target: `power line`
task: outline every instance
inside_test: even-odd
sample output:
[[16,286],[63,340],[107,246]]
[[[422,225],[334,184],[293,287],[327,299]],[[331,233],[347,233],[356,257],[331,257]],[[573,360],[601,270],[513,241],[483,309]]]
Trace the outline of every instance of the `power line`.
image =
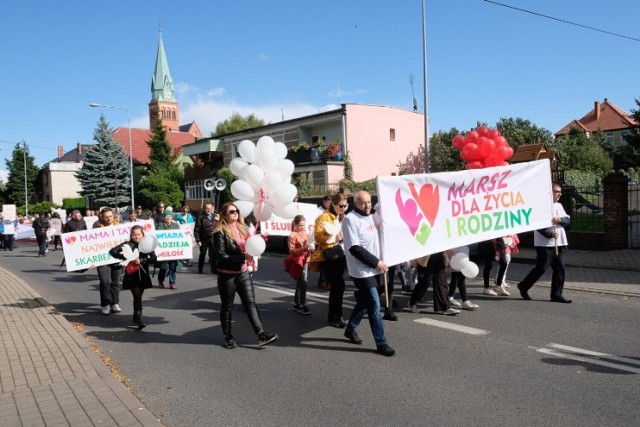
[[484,0],[485,2],[494,4],[500,6],[519,11],[531,14],[537,16],[549,19],[583,28],[626,39],[634,41],[640,42],[640,39],[634,37],[628,36],[622,34],[616,33],[585,25],[573,22],[568,20],[562,19],[520,8],[498,2],[490,0]]

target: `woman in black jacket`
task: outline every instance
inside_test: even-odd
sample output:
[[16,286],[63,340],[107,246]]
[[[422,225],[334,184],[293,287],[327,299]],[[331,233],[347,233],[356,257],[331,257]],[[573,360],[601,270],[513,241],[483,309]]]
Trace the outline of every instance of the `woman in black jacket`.
[[[123,281],[123,289],[129,289],[133,297],[133,309],[134,307],[133,321],[138,327],[138,331],[147,326],[142,321],[142,297],[144,290],[152,287],[152,282],[149,273],[149,266],[154,264],[158,260],[154,251],[147,254],[139,253],[139,257],[130,261],[125,267],[125,275]],[[111,249],[109,253],[114,258],[124,260],[130,259],[126,255],[130,254],[137,249],[140,242],[144,236],[144,231],[140,225],[135,225],[131,228],[130,235],[130,241],[121,244]]]
[[220,319],[223,331],[225,346],[230,349],[238,347],[231,333],[231,321],[233,304],[236,292],[239,296],[255,332],[258,336],[260,346],[266,345],[277,340],[278,336],[264,331],[256,304],[253,284],[248,268],[248,263],[253,262],[253,257],[245,251],[245,243],[249,236],[248,230],[237,207],[231,203],[226,203],[222,207],[218,226],[213,236],[214,247],[217,255],[216,264],[218,274],[217,283],[222,306],[220,312]]

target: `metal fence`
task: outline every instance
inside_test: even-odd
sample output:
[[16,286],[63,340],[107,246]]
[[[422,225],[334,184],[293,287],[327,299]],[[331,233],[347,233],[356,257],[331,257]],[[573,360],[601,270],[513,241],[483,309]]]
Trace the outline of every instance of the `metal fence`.
[[603,232],[603,204],[604,200],[602,188],[590,187],[582,187],[564,186],[563,193],[561,200],[560,200],[568,214],[571,216],[571,231],[596,232]]
[[634,183],[629,185],[628,196],[628,248],[640,248],[640,189],[637,184]]

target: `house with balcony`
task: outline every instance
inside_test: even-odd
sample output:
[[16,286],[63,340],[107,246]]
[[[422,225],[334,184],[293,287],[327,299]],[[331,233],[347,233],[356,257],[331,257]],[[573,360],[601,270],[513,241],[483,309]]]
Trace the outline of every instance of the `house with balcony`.
[[347,155],[352,167],[352,179],[357,182],[365,181],[380,176],[396,175],[398,169],[397,165],[424,143],[424,114],[388,106],[352,104],[342,104],[340,108],[312,115],[284,121],[242,131],[220,136],[218,148],[223,150],[223,165],[227,168],[232,159],[239,156],[238,147],[240,142],[247,139],[256,142],[262,136],[269,136],[278,142],[283,142],[289,149],[288,158],[295,163],[294,177],[304,177],[326,191],[337,191],[340,182],[345,176],[345,159]]
[[64,198],[76,198],[80,197],[81,188],[80,184],[75,175],[83,166],[85,152],[92,146],[78,143],[76,147],[70,151],[64,152],[63,146],[58,146],[58,157],[50,161],[43,165],[39,172],[39,180],[41,187],[41,194],[37,199],[43,201],[47,201],[62,205]]
[[568,134],[573,128],[585,133],[588,137],[594,132],[598,131],[603,132],[607,143],[614,147],[618,147],[626,145],[626,136],[630,133],[630,129],[639,125],[630,114],[626,112],[605,98],[603,102],[595,101],[593,109],[586,114],[580,119],[574,119],[554,134],[556,138],[561,138]]

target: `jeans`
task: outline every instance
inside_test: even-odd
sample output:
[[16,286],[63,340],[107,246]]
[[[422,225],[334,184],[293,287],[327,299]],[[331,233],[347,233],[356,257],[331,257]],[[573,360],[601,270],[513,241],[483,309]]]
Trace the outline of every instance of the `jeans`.
[[255,301],[255,295],[252,281],[249,272],[247,271],[237,274],[231,274],[218,272],[218,277],[217,284],[222,306],[220,312],[220,320],[224,335],[229,337],[231,334],[232,310],[236,292],[239,296],[255,333],[258,334],[263,331],[260,316]]
[[384,334],[384,328],[382,319],[380,315],[380,302],[377,287],[380,281],[381,275],[365,278],[352,278],[357,289],[354,294],[356,299],[356,303],[348,323],[347,330],[356,332],[359,325],[365,313],[367,313],[372,333],[377,347],[386,344],[387,340]]
[[304,262],[303,269],[301,275],[296,284],[296,290],[294,296],[294,305],[305,306],[306,304],[307,280],[308,272],[308,268],[309,264]]
[[47,235],[36,235],[37,245],[38,243],[39,250],[38,254],[41,255],[45,255],[47,239]]
[[169,281],[169,285],[172,285],[176,283],[177,269],[177,261],[168,261],[162,263],[158,273],[158,282],[163,283],[166,276],[168,276]]
[[119,284],[122,268],[113,268],[109,265],[105,266],[101,266],[97,267],[99,280],[100,304],[102,307],[120,303],[119,302]]
[[506,279],[506,275],[507,269],[511,259],[511,255],[506,253],[504,255],[504,265],[501,261],[500,266],[500,267],[497,274],[496,281],[496,285],[499,286],[504,286]]
[[465,277],[462,273],[458,271],[451,272],[451,280],[449,286],[449,290],[448,294],[449,298],[454,298],[456,288],[458,289],[461,298],[463,302],[467,300],[466,285],[466,281]]

